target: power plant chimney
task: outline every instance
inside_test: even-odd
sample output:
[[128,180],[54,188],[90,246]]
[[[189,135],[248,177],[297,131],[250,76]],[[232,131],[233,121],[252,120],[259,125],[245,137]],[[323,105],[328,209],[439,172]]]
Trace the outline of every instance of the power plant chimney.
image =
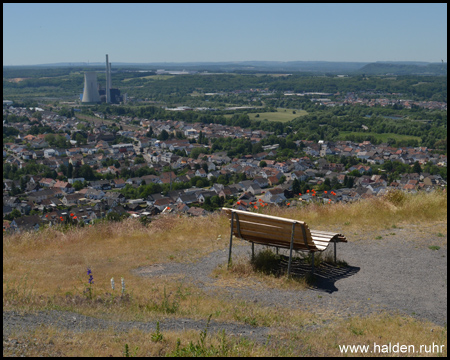
[[109,63],[108,73],[109,79],[109,89],[113,88],[112,87],[111,71],[111,63]]
[[106,94],[106,103],[111,103],[111,98],[110,91],[111,87],[110,80],[110,74],[109,67],[108,54],[106,54],[106,86],[105,90]]
[[100,98],[98,90],[97,79],[97,74],[94,70],[89,72],[85,72],[85,79],[83,95],[82,99],[82,103],[98,103],[100,102]]

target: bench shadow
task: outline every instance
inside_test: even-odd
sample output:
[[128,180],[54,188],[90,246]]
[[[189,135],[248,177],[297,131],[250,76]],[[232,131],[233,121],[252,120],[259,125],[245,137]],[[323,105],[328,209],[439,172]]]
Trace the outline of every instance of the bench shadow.
[[[335,282],[341,279],[349,277],[359,272],[361,267],[349,266],[351,265],[341,266],[335,264],[322,262],[319,266],[315,266],[314,273],[314,281],[309,285],[309,289],[332,293],[339,290],[335,285]],[[293,258],[291,265],[291,276],[296,277],[303,278],[311,273],[311,266],[305,259],[297,258]],[[279,265],[282,272],[287,273],[289,257],[285,256],[281,256],[281,261]]]

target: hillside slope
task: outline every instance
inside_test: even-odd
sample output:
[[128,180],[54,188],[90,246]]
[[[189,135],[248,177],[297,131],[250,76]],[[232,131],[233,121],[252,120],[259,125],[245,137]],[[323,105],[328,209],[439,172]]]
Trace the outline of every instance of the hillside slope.
[[[63,232],[53,229],[42,233],[3,237],[3,264],[4,355],[26,355],[105,356],[122,354],[126,343],[132,350],[138,345],[137,355],[191,355],[278,356],[282,355],[339,356],[338,344],[366,344],[374,341],[407,344],[441,344],[446,346],[447,302],[447,198],[444,192],[365,200],[355,204],[315,205],[292,209],[270,208],[273,214],[306,220],[311,228],[339,231],[346,235],[350,242],[338,245],[338,258],[345,261],[348,267],[324,263],[317,267],[316,281],[309,285],[300,280],[310,266],[298,258],[294,263],[294,273],[299,276],[293,280],[254,272],[249,265],[250,244],[236,239],[233,248],[233,268],[226,271],[229,235],[229,226],[225,217],[217,214],[202,218],[163,217],[144,227],[134,220]],[[190,347],[189,341],[198,345],[210,315],[212,319],[207,339],[200,348]],[[86,270],[89,266],[94,282],[89,286]],[[126,291],[121,295],[120,277],[125,279]],[[156,326],[158,321],[163,339],[158,341]],[[116,278],[116,290],[111,290],[110,277]],[[286,267],[285,259],[279,266]]]

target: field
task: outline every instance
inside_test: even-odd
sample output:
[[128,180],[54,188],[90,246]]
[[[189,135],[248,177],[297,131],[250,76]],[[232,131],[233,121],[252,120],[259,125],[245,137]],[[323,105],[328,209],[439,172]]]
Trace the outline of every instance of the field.
[[[3,236],[3,273],[4,355],[49,356],[168,356],[342,356],[337,344],[399,343],[416,345],[436,343],[445,346],[440,355],[447,356],[447,327],[427,320],[427,316],[418,318],[409,314],[374,309],[371,313],[362,312],[375,300],[390,301],[375,291],[368,297],[364,292],[360,307],[352,308],[341,296],[354,297],[361,293],[360,285],[348,283],[359,278],[354,274],[335,282],[340,291],[329,293],[310,289],[304,281],[254,272],[247,262],[248,243],[235,241],[233,268],[227,270],[223,259],[227,256],[229,237],[229,222],[221,213],[199,218],[163,216],[146,226],[133,219],[118,223],[106,223],[74,229],[55,228],[19,235]],[[401,269],[404,261],[418,256],[428,264],[425,274],[432,282],[414,278],[409,288],[422,297],[424,285],[441,287],[442,276],[427,269],[446,267],[447,227],[447,198],[446,193],[436,192],[431,194],[397,195],[383,199],[375,198],[351,204],[313,205],[288,208],[269,207],[265,213],[303,220],[313,229],[342,231],[349,238],[348,249],[338,247],[338,252],[349,264],[351,270],[360,256],[367,256],[378,271],[368,272],[364,263],[356,274],[371,276],[381,275],[379,286],[395,285],[385,274],[385,263]],[[400,251],[401,256],[390,253],[390,258],[380,265],[375,251],[384,247]],[[89,286],[86,269],[91,268],[94,282]],[[192,270],[201,281],[188,281]],[[121,276],[126,284],[126,291],[121,295]],[[397,287],[391,287],[397,298],[402,298]],[[439,314],[440,323],[446,323],[446,315]],[[418,266],[407,266],[408,272],[422,267]],[[249,299],[241,296],[249,292],[255,297]],[[111,289],[110,280],[115,278],[115,290]],[[269,305],[265,303],[271,297],[276,304]],[[24,328],[14,328],[14,324],[23,324]],[[346,284],[358,287],[346,290]],[[211,315],[212,320],[208,331],[208,319]],[[5,338],[5,322],[9,325]],[[350,257],[352,247],[357,252]],[[427,309],[435,310],[432,303]]]
[[[298,117],[303,116],[308,114],[306,110],[291,109],[277,108],[277,112],[268,112],[252,113],[248,113],[250,120],[262,120],[266,119],[270,121],[288,122]],[[227,117],[231,117],[233,115],[224,115]],[[294,110],[297,114],[292,114]],[[256,116],[259,114],[259,117]]]
[[386,133],[380,134],[372,132],[356,132],[344,131],[340,131],[338,138],[338,140],[345,140],[346,135],[365,136],[372,136],[382,141],[383,142],[387,142],[388,139],[391,138],[397,141],[408,140],[417,140],[420,145],[421,141],[421,138],[417,136],[408,135],[404,135],[391,133]]
[[128,78],[123,80],[124,82],[137,79],[142,79],[159,80],[166,80],[174,77],[176,75],[148,75],[150,76],[136,77],[132,78]]

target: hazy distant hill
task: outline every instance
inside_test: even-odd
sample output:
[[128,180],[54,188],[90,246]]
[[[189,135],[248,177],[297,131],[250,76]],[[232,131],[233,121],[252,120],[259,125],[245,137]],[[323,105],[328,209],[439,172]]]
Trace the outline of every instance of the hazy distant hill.
[[393,63],[381,62],[377,62],[375,63],[371,63],[364,66],[358,70],[359,73],[363,73],[369,75],[383,75],[387,74],[404,75],[420,74],[421,75],[447,75],[447,64],[437,63],[404,62]]
[[[323,73],[327,72],[336,73],[348,73],[356,71],[369,63],[365,62],[338,62],[316,61],[291,61],[287,62],[277,61],[237,61],[235,62],[183,62],[178,63],[170,62],[140,63],[134,63],[112,62],[112,68],[118,68],[131,67],[136,68],[157,70],[155,69],[176,70],[227,72],[240,71],[269,72],[314,72]],[[82,62],[76,62],[70,63],[66,62],[64,63],[59,63],[12,67],[8,66],[3,68],[32,68],[65,67],[91,67],[96,68],[105,66],[103,62],[86,63]]]
[[[313,75],[334,74],[356,74],[379,75],[391,74],[398,75],[411,75],[415,74],[428,75],[446,75],[447,71],[447,64],[408,61],[400,62],[376,62],[372,63],[364,62],[339,62],[317,61],[290,61],[286,62],[278,61],[237,61],[235,62],[182,62],[178,63],[172,62],[138,63],[112,62],[112,66],[113,70],[123,69],[146,70],[155,70],[160,69],[176,71],[184,70],[191,71],[258,73],[280,72],[284,73],[307,72]],[[104,70],[105,63],[101,62],[88,63],[82,62],[78,62],[70,63],[66,62],[64,63],[59,63],[23,66],[3,66],[4,69],[16,69],[71,68],[77,68],[90,69],[100,71]]]

